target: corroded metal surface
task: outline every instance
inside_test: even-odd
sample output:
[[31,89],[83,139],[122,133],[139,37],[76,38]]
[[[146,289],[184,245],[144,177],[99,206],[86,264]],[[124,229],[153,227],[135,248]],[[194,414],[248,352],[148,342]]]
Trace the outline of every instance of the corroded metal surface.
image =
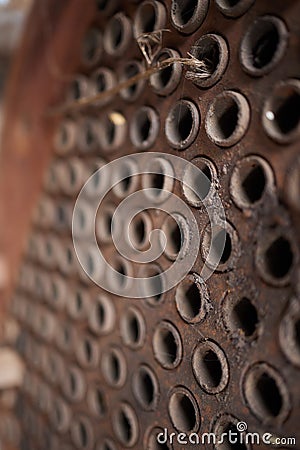
[[[15,409],[21,429],[21,449],[60,449],[75,448],[105,450],[130,448],[160,449],[155,439],[155,431],[167,428],[169,432],[222,432],[234,429],[238,421],[247,422],[249,431],[298,438],[300,349],[299,344],[299,92],[299,1],[224,1],[178,2],[127,2],[69,2],[51,18],[54,32],[32,52],[33,36],[22,51],[31,55],[25,67],[21,61],[11,85],[7,119],[12,121],[14,133],[7,128],[0,189],[2,208],[6,215],[1,218],[1,249],[12,269],[17,269],[22,242],[28,236],[19,276],[12,295],[11,312],[20,324],[21,332],[16,344],[28,367]],[[173,154],[194,162],[206,173],[221,197],[227,220],[225,248],[218,269],[204,285],[199,278],[209,239],[208,217],[192,195],[175,181],[173,191],[191,206],[201,233],[199,255],[191,273],[179,286],[152,300],[135,300],[117,297],[102,290],[85,277],[74,255],[71,237],[71,214],[78,193],[88,176],[98,167],[123,155],[149,150]],[[213,74],[204,81],[192,73],[187,78],[179,65],[117,97],[107,104],[90,106],[53,117],[46,115],[50,105],[61,104],[70,96],[89,95],[104,86],[113,86],[119,79],[133,75],[146,65],[134,37],[155,25],[171,30],[163,33],[163,46],[184,57],[189,52],[210,62]],[[145,229],[165,228],[172,246],[147,271],[166,270],[172,263],[172,255],[180,243],[163,213],[151,209],[143,219]],[[105,226],[112,211],[129,192],[111,191],[106,200],[106,209],[99,218],[98,238],[106,258],[116,266],[121,264]],[[76,81],[62,83],[44,69],[51,46],[59,53],[59,67]],[[44,167],[47,173],[29,231],[30,205],[34,206],[40,191]],[[25,154],[28,169],[25,176],[20,154]],[[39,68],[32,81],[27,78],[32,72],[32,63]],[[17,84],[21,85],[22,73],[28,74],[22,82],[20,94],[14,95]],[[180,17],[182,5],[186,5],[187,23]],[[142,269],[134,262],[130,268],[136,276]],[[140,62],[130,70],[124,66],[134,60]],[[8,218],[14,224],[19,214],[19,224],[7,228]],[[134,120],[145,112],[146,105],[146,122]],[[168,448],[194,448],[175,443]],[[217,448],[229,448],[231,444],[223,443]],[[134,189],[144,185],[139,178]],[[153,179],[153,186],[162,181]]]

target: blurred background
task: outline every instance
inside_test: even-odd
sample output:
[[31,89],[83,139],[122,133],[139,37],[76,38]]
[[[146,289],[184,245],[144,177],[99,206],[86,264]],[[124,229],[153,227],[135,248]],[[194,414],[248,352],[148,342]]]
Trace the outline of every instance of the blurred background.
[[13,55],[18,45],[24,24],[31,4],[31,0],[0,0],[0,137],[1,135],[3,112],[4,90],[5,83]]

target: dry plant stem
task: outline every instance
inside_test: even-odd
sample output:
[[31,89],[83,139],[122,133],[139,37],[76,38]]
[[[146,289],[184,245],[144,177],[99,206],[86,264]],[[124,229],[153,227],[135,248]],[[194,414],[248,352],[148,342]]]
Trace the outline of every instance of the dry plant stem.
[[189,68],[195,73],[195,77],[206,78],[210,76],[210,71],[206,63],[190,55],[188,58],[169,58],[159,62],[156,66],[150,67],[143,72],[136,75],[118,84],[113,88],[92,96],[83,98],[61,106],[61,107],[51,111],[55,113],[71,111],[82,107],[91,105],[98,102],[112,98],[122,90],[128,88],[142,80],[151,78],[150,77],[154,74],[170,66],[175,63],[181,63],[184,67]]

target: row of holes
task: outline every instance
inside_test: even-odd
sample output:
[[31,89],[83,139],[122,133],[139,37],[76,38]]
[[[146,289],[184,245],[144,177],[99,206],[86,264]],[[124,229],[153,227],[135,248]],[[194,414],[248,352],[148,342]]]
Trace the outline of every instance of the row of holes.
[[[221,147],[231,147],[241,140],[249,127],[250,119],[250,107],[248,101],[242,94],[235,91],[225,91],[215,97],[208,109],[205,121],[205,129],[208,136],[215,144]],[[265,103],[263,113],[263,125],[266,132],[271,138],[281,143],[288,143],[295,140],[299,134],[299,118],[300,86],[298,80],[288,80],[279,84]],[[111,112],[98,123],[95,119],[84,119],[79,125],[78,146],[84,151],[95,150],[99,145],[105,151],[118,149],[124,142],[126,135],[126,119],[120,112]],[[165,123],[165,132],[167,140],[170,146],[179,150],[184,150],[194,142],[198,134],[200,125],[200,113],[197,106],[191,100],[178,100],[169,110]],[[153,146],[158,136],[159,130],[159,118],[155,110],[148,106],[143,106],[137,110],[132,119],[130,127],[130,137],[134,146],[139,149],[147,149]],[[69,121],[61,125],[56,142],[56,146],[61,153],[75,145],[73,128],[76,125]]]
[[[255,76],[261,76],[268,72],[279,62],[286,50],[288,37],[288,32],[283,21],[276,17],[267,15],[258,18],[250,25],[242,40],[240,48],[240,59],[245,70]],[[182,2],[174,0],[171,7],[171,19],[175,27],[180,31],[186,33],[191,33],[200,26],[205,18],[208,8],[208,0],[203,1],[189,0]],[[132,33],[130,19],[121,12],[111,18],[104,33],[104,48],[108,54],[118,56],[122,55],[129,45],[132,37]],[[163,28],[166,20],[166,12],[164,7],[160,2],[153,0],[146,0],[137,9],[134,21],[134,33],[135,37]],[[102,39],[100,32],[95,29],[90,29],[83,40],[82,53],[83,62],[87,65],[95,65],[101,56]],[[222,64],[221,47],[208,37],[205,42],[200,40],[194,45],[198,57],[202,57],[204,61],[209,61],[212,66],[212,72],[216,71],[218,65]],[[232,12],[236,10],[238,15],[249,7],[253,0],[246,0],[237,2],[233,5],[228,6],[224,0],[218,0],[217,4],[223,12],[230,11],[230,17],[236,15]],[[222,52],[227,52],[226,45],[222,48]],[[241,5],[246,2],[246,6]]]

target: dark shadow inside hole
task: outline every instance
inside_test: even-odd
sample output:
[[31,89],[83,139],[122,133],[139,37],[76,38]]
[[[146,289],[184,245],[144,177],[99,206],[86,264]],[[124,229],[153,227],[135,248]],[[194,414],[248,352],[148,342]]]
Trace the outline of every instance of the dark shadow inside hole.
[[236,128],[238,123],[238,119],[239,109],[237,104],[235,101],[231,100],[229,104],[224,109],[219,116],[217,120],[218,120],[218,126],[221,139],[228,139],[234,132]]
[[232,243],[231,238],[229,234],[226,230],[222,229],[216,235],[213,240],[213,245],[212,243],[213,251],[213,257],[214,261],[219,259],[221,264],[225,264],[229,259],[231,255],[232,249]]
[[112,120],[108,120],[107,124],[106,125],[105,132],[106,130],[107,140],[108,144],[112,144],[114,142],[116,134],[116,126]]
[[74,395],[76,393],[77,389],[77,380],[75,375],[72,371],[69,375],[70,385],[70,389],[72,394]]
[[78,80],[74,80],[72,83],[72,95],[75,100],[76,100],[80,99],[81,95],[80,82]]
[[94,135],[91,127],[88,123],[86,126],[85,135],[85,140],[87,145],[89,146],[93,144],[94,140]]
[[109,357],[109,375],[113,383],[118,383],[120,379],[121,374],[121,370],[119,358],[116,355],[112,354]]
[[84,343],[84,349],[85,355],[87,362],[90,362],[92,360],[93,352],[91,342],[89,340],[85,340]]
[[258,69],[262,69],[271,62],[275,54],[279,44],[280,40],[280,36],[277,28],[274,24],[270,23],[266,23],[263,25],[259,24],[260,27],[264,25],[265,29],[261,34],[257,28],[257,32],[258,36],[256,36],[256,27],[254,27],[253,33],[254,43],[252,49],[252,54],[253,66]]
[[180,143],[181,142],[185,141],[189,136],[191,132],[193,125],[193,119],[192,114],[189,108],[185,106],[180,105],[178,108],[176,116],[174,119],[175,123],[175,125],[177,128],[176,133],[177,139]]
[[283,403],[281,395],[279,389],[275,380],[267,373],[263,373],[257,382],[256,387],[257,398],[259,405],[262,410],[262,414],[267,414],[268,416],[277,417],[280,413],[282,409]]
[[156,16],[154,8],[152,5],[146,5],[142,8],[141,13],[141,23],[142,33],[147,33],[151,32],[155,30],[156,20]]
[[178,254],[180,251],[182,244],[182,235],[180,227],[177,223],[178,222],[174,221],[175,222],[172,226],[170,232],[170,240],[171,252],[175,254]]
[[[237,429],[236,425],[232,423],[229,423],[224,429],[223,433],[227,433],[224,439],[224,443],[220,446],[225,450],[247,450],[247,446],[243,443],[240,443],[239,440],[240,433]],[[233,443],[229,441],[229,433],[231,430],[231,433],[236,433],[237,435],[238,442],[234,443]],[[232,435],[234,439],[237,436],[233,434]]]
[[112,25],[111,32],[111,41],[113,49],[118,49],[120,46],[123,40],[124,36],[124,31],[122,23],[121,24],[120,20],[114,20]]
[[[151,181],[150,188],[153,188],[158,190],[162,190],[164,187],[165,177],[163,173],[156,173],[154,174],[150,174],[151,178]],[[159,195],[159,191],[155,191],[155,195]]]
[[287,134],[291,132],[298,126],[300,119],[300,96],[298,93],[294,93],[287,98],[285,100],[275,112],[275,117],[276,123],[283,134]]
[[244,191],[245,195],[247,199],[250,203],[254,203],[260,200],[264,192],[266,184],[265,172],[261,166],[253,164],[253,167],[244,179],[242,183],[242,187]]
[[79,425],[79,435],[80,443],[82,447],[86,447],[88,443],[88,434],[85,426],[84,423],[80,422]]
[[170,364],[174,363],[177,357],[177,350],[178,350],[176,341],[174,336],[172,332],[167,330],[161,331],[161,335],[159,344],[161,357],[162,361],[168,364]]
[[218,357],[214,351],[210,350],[209,350],[204,354],[203,359],[203,363],[204,377],[206,384],[207,384],[211,387],[215,388],[216,387],[220,384],[222,377],[222,368],[221,363]]
[[97,91],[99,92],[103,92],[105,91],[107,86],[106,81],[105,75],[102,73],[103,74],[98,74],[96,81]]
[[290,270],[293,263],[293,254],[290,243],[287,239],[281,236],[274,241],[270,246],[266,252],[265,257],[267,268],[273,277],[277,278],[281,278],[288,274]]
[[148,114],[143,114],[139,119],[137,125],[137,129],[139,140],[141,143],[146,142],[149,137],[149,136],[151,129],[151,121]]
[[[174,68],[174,66],[172,65],[168,67],[167,67],[164,69],[159,71],[158,76],[159,84],[159,88],[163,88],[167,86],[171,79],[173,74]],[[168,56],[166,58],[161,59],[161,61],[164,59],[166,59]]]
[[176,13],[177,19],[181,25],[185,25],[186,24],[191,20],[194,15],[198,2],[197,0],[178,0],[175,2],[176,6]]
[[103,415],[105,412],[106,408],[104,398],[102,392],[98,389],[96,389],[95,392],[95,405],[97,412],[99,415]]
[[124,411],[121,411],[119,415],[119,428],[122,439],[125,443],[131,442],[130,441],[132,437],[132,429],[131,425],[130,420],[127,415]]
[[96,317],[97,321],[100,326],[103,326],[105,322],[105,309],[101,303],[97,303],[96,310]]
[[250,301],[250,300],[244,297],[234,306],[232,314],[232,318],[234,327],[240,328],[244,332],[245,336],[251,336],[255,332],[258,322],[258,318],[257,311],[253,304]]
[[139,388],[141,397],[143,402],[146,406],[150,406],[152,402],[153,404],[154,398],[154,393],[155,387],[154,389],[153,381],[151,377],[147,372],[143,370],[139,375],[139,384],[140,384]]
[[192,53],[200,60],[205,62],[208,70],[212,74],[217,68],[220,62],[220,51],[218,43],[212,38],[207,37],[202,39],[199,45],[192,48]]
[[131,343],[136,343],[139,341],[140,337],[140,329],[139,322],[136,316],[134,315],[133,315],[129,318],[128,323],[128,333]]
[[135,224],[135,232],[137,241],[141,244],[144,241],[145,237],[146,228],[145,227],[145,223],[143,219],[138,219]]
[[197,316],[199,313],[201,306],[201,296],[198,288],[196,284],[197,283],[191,283],[186,289],[184,293],[183,304],[183,311],[188,318],[193,318]]
[[178,399],[176,403],[177,403],[177,409],[178,410],[173,413],[177,415],[177,419],[176,422],[178,422],[178,428],[185,431],[191,431],[195,427],[196,421],[196,415],[194,407],[190,399],[185,395],[181,395]]

